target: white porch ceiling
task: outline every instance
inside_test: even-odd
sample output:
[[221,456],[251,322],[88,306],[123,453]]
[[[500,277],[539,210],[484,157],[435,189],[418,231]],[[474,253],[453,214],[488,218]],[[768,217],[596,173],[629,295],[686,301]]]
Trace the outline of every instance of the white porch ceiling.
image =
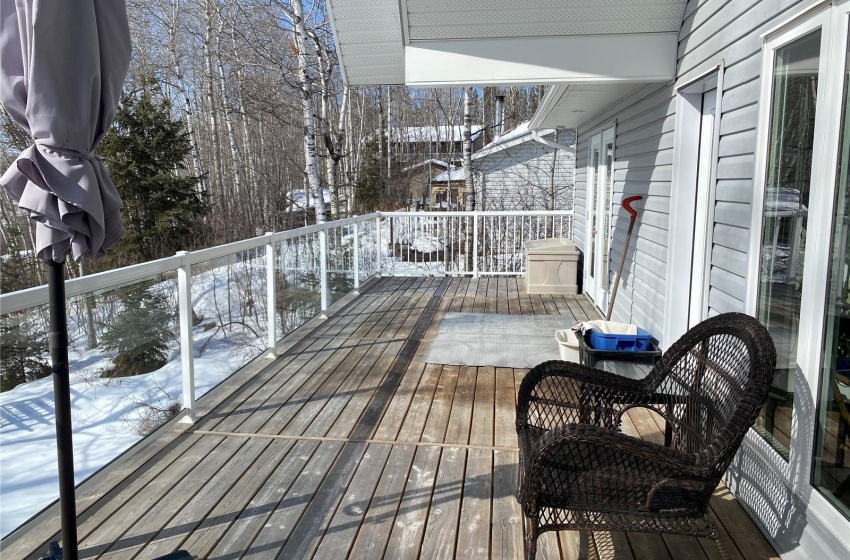
[[676,41],[687,0],[328,0],[339,56],[345,78],[350,85],[404,84],[418,86],[559,83],[567,82],[646,82],[671,80],[675,69]]
[[530,123],[529,127],[536,130],[551,128],[576,128],[595,115],[603,111],[619,100],[635,92],[646,84],[642,83],[610,83],[608,84],[557,84],[548,89],[544,98]]

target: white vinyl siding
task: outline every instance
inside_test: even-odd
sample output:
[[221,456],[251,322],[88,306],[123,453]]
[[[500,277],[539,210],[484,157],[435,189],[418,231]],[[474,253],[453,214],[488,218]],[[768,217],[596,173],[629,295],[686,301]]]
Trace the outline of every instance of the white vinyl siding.
[[[724,64],[724,78],[720,112],[716,194],[710,249],[707,254],[711,261],[707,284],[709,315],[727,311],[743,311],[746,292],[746,265],[748,252],[761,63],[761,34],[774,26],[799,4],[799,0],[692,0],[687,6],[680,34],[676,83],[686,83]],[[645,198],[634,205],[640,209],[613,312],[613,319],[635,323],[658,336],[662,334],[665,289],[676,97],[674,84],[648,85],[580,126],[577,152],[575,240],[580,249],[584,249],[587,181],[586,170],[590,135],[616,121],[614,191],[611,210],[614,228],[609,265],[611,283],[621,258],[629,216],[619,207],[622,196],[641,195]]]
[[[575,180],[575,156],[571,153],[559,149],[554,155],[554,149],[536,142],[529,135],[526,141],[501,150],[494,150],[485,156],[474,159],[473,168],[481,177],[479,195],[484,197],[484,210],[568,210],[573,208],[573,199]],[[575,139],[572,131],[566,131],[559,134],[559,143]],[[554,157],[554,207],[551,206],[553,159]],[[554,141],[554,134],[544,136],[546,140]]]

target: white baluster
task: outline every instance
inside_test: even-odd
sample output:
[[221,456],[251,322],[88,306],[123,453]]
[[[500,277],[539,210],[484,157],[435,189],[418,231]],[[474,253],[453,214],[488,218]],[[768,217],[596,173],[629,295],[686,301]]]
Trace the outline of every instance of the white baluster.
[[192,423],[196,422],[195,403],[193,328],[192,299],[191,294],[192,281],[190,255],[189,251],[180,251],[176,253],[181,259],[181,265],[178,269],[178,297],[181,359],[183,386],[183,407],[185,414],[180,423]]

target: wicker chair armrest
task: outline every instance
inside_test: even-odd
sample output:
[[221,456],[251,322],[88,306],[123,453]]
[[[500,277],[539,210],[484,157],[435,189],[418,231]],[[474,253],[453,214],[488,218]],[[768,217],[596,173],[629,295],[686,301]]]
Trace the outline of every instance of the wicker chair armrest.
[[[530,426],[547,430],[569,423],[591,421],[588,417],[577,418],[575,411],[578,407],[587,406],[609,408],[614,403],[643,402],[651,390],[644,381],[631,379],[605,371],[566,361],[552,360],[540,364],[531,369],[522,380],[517,397],[516,422],[518,431]],[[552,410],[563,409],[563,413],[554,413],[544,418],[538,417],[530,422],[529,409],[534,401],[544,404]]]

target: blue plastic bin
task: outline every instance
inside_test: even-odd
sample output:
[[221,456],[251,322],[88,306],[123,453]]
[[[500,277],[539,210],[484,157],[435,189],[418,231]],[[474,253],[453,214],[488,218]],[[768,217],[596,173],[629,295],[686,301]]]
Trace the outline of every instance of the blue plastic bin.
[[650,333],[643,329],[637,328],[637,335],[615,334],[610,334],[602,333],[594,329],[590,330],[589,340],[592,347],[597,350],[622,351],[636,351],[641,352],[649,350],[651,337]]

